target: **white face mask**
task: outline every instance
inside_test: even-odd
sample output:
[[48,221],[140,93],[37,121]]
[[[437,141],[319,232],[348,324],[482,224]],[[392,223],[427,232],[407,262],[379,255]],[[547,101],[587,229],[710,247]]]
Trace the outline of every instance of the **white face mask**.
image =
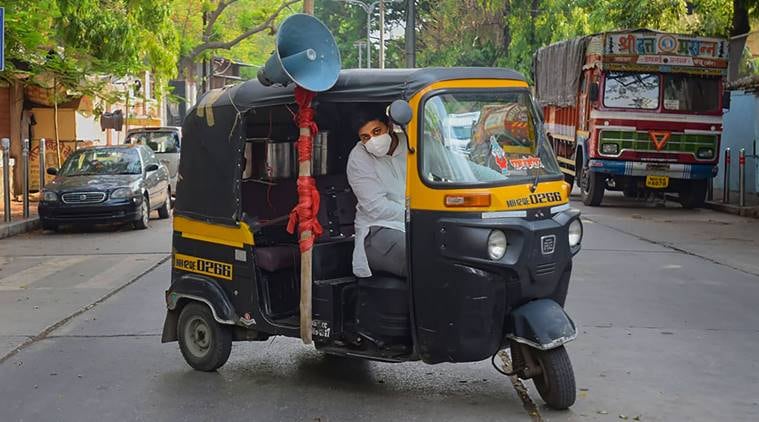
[[388,133],[386,133],[381,135],[370,138],[364,145],[367,151],[372,154],[378,157],[382,157],[387,155],[390,146],[392,141],[391,135]]

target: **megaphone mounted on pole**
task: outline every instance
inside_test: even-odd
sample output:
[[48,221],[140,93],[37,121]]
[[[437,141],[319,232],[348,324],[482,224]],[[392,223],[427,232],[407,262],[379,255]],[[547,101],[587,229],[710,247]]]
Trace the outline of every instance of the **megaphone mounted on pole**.
[[295,14],[284,20],[279,27],[276,38],[276,50],[259,71],[257,77],[261,85],[270,86],[276,84],[286,86],[290,83],[294,83],[307,90],[314,92],[321,92],[330,89],[337,81],[341,67],[340,53],[334,38],[327,27],[320,21],[312,16],[304,14]]

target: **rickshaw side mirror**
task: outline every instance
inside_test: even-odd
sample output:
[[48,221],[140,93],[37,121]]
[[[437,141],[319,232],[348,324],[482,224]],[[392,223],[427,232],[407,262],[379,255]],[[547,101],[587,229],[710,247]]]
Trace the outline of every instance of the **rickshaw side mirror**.
[[404,126],[408,124],[411,121],[413,113],[411,108],[409,104],[404,100],[396,100],[391,103],[388,110],[388,114],[393,123]]
[[595,102],[599,100],[599,83],[595,82],[591,84],[589,93],[589,97],[590,101]]

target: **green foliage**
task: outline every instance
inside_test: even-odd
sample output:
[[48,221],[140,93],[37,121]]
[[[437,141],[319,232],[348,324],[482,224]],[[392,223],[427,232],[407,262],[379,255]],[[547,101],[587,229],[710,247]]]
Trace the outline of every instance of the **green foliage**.
[[13,0],[6,3],[6,42],[8,67],[0,76],[9,80],[21,75],[29,83],[45,85],[49,82],[80,94],[102,98],[109,97],[109,93],[103,90],[106,81],[97,75],[118,77],[150,70],[160,80],[166,80],[175,73],[178,48],[174,27],[171,23],[169,6],[163,0]]

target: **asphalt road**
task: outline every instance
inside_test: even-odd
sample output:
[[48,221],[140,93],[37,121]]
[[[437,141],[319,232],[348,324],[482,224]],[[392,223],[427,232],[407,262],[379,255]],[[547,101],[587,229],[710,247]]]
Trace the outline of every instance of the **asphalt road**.
[[148,420],[373,421],[558,420],[585,421],[755,420],[759,412],[759,259],[759,222],[702,210],[687,211],[671,204],[663,210],[650,203],[632,203],[613,197],[602,208],[583,209],[585,222],[584,249],[577,259],[566,308],[581,330],[577,340],[567,346],[574,365],[579,389],[577,404],[566,413],[546,409],[530,382],[526,382],[538,413],[530,415],[508,379],[492,369],[489,363],[425,365],[420,363],[390,364],[326,357],[293,339],[275,338],[265,342],[235,343],[229,363],[212,375],[192,371],[183,361],[176,344],[160,344],[160,332],[164,314],[163,291],[169,283],[169,223],[155,220],[148,232],[34,233],[0,242],[0,356],[7,356],[0,365],[0,421]]

